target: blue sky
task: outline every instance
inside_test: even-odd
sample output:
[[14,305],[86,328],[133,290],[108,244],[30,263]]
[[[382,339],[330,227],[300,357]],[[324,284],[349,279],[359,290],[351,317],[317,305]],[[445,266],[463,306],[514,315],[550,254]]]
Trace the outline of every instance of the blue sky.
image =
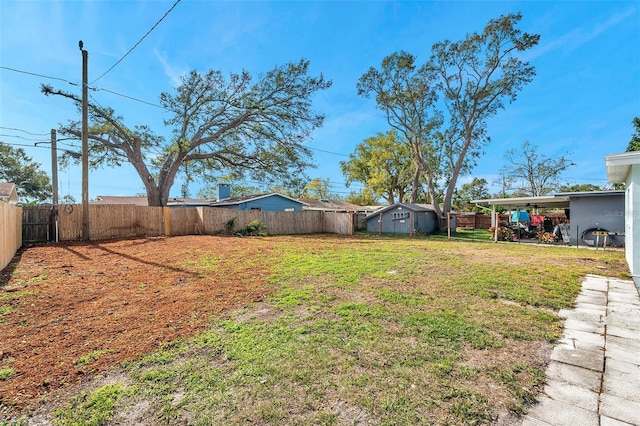
[[[162,123],[167,113],[158,107],[113,94],[113,92],[157,105],[160,92],[171,92],[184,72],[220,69],[225,75],[245,69],[254,76],[281,64],[305,58],[311,62],[311,75],[322,73],[334,86],[314,97],[314,110],[326,115],[326,121],[309,142],[317,168],[308,171],[308,176],[329,179],[332,191],[344,196],[362,185],[345,186],[339,164],[365,139],[390,128],[372,100],[359,97],[356,88],[357,81],[371,66],[378,67],[384,57],[401,49],[417,56],[419,64],[425,62],[435,41],[462,39],[466,33],[481,31],[489,19],[513,12],[523,13],[518,29],[542,35],[539,45],[525,55],[536,68],[537,76],[519,95],[517,100],[489,122],[490,144],[471,176],[460,178],[459,185],[476,177],[497,183],[506,150],[519,147],[527,139],[550,158],[568,152],[575,165],[564,173],[563,182],[606,185],[605,154],[624,152],[633,132],[632,118],[640,115],[640,4],[636,1],[418,1],[208,1],[184,0],[127,56],[106,75],[99,77],[134,46],[172,6],[176,0],[118,1],[0,1],[0,67],[0,106],[0,141],[22,148],[49,173],[51,169],[49,145],[33,143],[48,140],[50,130],[80,114],[68,100],[40,94],[40,83],[80,93],[80,87],[68,84],[81,82],[81,55],[77,42],[82,39],[89,54],[89,83],[100,90],[91,92],[92,100],[115,109],[129,126],[148,124],[159,134],[170,135]],[[126,165],[119,169],[90,170],[89,199],[102,195],[135,195],[143,192],[143,186],[133,168]],[[81,168],[72,167],[60,171],[60,196],[69,194],[81,201]],[[78,151],[79,142],[68,142],[60,147]],[[171,196],[180,196],[180,178],[173,186]],[[12,71],[7,68],[53,77],[59,80]],[[199,185],[190,185],[193,196]]]

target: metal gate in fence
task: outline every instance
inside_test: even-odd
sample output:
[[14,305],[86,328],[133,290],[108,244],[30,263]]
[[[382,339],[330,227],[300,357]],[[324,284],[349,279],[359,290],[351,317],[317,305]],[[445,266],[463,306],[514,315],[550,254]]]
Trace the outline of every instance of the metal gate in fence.
[[52,235],[51,229],[52,217],[52,206],[28,206],[23,206],[22,238],[23,244],[32,243],[47,242],[51,241]]

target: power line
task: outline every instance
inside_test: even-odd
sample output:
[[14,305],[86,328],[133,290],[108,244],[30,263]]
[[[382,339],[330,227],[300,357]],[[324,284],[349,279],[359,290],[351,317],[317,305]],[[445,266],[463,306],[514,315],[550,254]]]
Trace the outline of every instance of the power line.
[[23,137],[18,135],[0,134],[0,136],[7,137],[8,137],[25,140],[28,141],[38,141],[38,139],[28,138]]
[[[50,148],[48,147],[40,146],[32,144],[25,144],[8,142],[0,141],[0,144],[3,144],[9,146],[29,147],[30,148],[37,148],[50,150]],[[39,141],[42,142],[51,142],[49,141]]]
[[65,79],[45,75],[26,71],[8,67],[2,66],[0,66],[1,69],[3,69],[28,75],[31,75],[49,79],[61,81],[65,82],[71,85],[78,86],[80,84],[71,82]]
[[92,90],[108,92],[109,93],[122,97],[139,102],[145,104],[170,111],[174,112],[160,105],[156,104],[150,102],[135,98],[131,96],[125,95],[108,89],[102,88],[91,88]]
[[306,147],[309,149],[315,151],[323,152],[326,153],[340,156],[349,157],[349,155],[340,153],[333,152],[316,148]]
[[89,84],[93,84],[97,81],[103,77],[113,69],[127,56],[155,29],[160,23],[177,5],[181,0],[176,0],[172,6],[153,26],[130,50],[126,53],[113,65],[106,71],[92,82]]
[[36,136],[49,136],[49,133],[32,133],[22,129],[5,127],[0,126],[0,129],[17,131],[31,135]]

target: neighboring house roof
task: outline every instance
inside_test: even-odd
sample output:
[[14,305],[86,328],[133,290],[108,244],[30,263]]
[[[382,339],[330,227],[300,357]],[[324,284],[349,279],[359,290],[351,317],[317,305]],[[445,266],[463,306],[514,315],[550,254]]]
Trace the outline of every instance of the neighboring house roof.
[[304,198],[299,200],[307,205],[306,209],[313,210],[329,210],[352,211],[360,211],[365,210],[361,206],[342,200],[318,199],[310,199]]
[[89,202],[92,204],[123,204],[141,206],[148,206],[148,202],[147,197],[129,196],[97,196],[95,201]]
[[274,196],[278,196],[292,201],[303,205],[307,205],[307,203],[301,201],[278,193],[270,193],[266,194],[261,194],[249,195],[237,197],[230,198],[218,201],[211,201],[208,205],[213,207],[222,206],[229,206],[238,205],[245,202],[254,201]]
[[384,207],[368,215],[367,214],[367,219],[373,217],[378,216],[378,215],[393,209],[400,207],[410,210],[414,212],[426,212],[430,211],[435,212],[434,206],[427,204],[401,203],[396,203],[391,205]]
[[11,203],[15,203],[18,201],[18,197],[16,187],[14,183],[0,183],[0,200]]
[[[148,206],[148,201],[147,197],[131,196],[97,196],[95,201],[91,201],[91,204],[123,204],[141,206]],[[206,199],[197,199],[175,198],[169,198],[166,205],[170,207],[175,206],[208,206],[213,201]]]

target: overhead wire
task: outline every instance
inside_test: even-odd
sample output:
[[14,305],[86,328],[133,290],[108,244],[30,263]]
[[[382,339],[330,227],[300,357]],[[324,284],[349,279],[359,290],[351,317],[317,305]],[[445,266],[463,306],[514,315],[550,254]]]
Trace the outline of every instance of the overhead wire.
[[142,42],[149,34],[155,30],[155,29],[164,19],[177,5],[182,0],[176,0],[169,10],[159,19],[143,37],[113,65],[97,78],[89,84],[93,84],[99,80],[107,74],[112,70]]
[[71,85],[77,86],[81,86],[80,85],[79,83],[74,83],[65,79],[57,77],[54,77],[32,72],[17,69],[4,66],[0,66],[0,69],[3,69],[28,75],[36,76],[49,79],[61,81],[65,82]]
[[28,131],[22,129],[5,127],[0,126],[0,129],[17,131],[31,135],[36,136],[47,136],[50,134],[48,133],[32,133]]

